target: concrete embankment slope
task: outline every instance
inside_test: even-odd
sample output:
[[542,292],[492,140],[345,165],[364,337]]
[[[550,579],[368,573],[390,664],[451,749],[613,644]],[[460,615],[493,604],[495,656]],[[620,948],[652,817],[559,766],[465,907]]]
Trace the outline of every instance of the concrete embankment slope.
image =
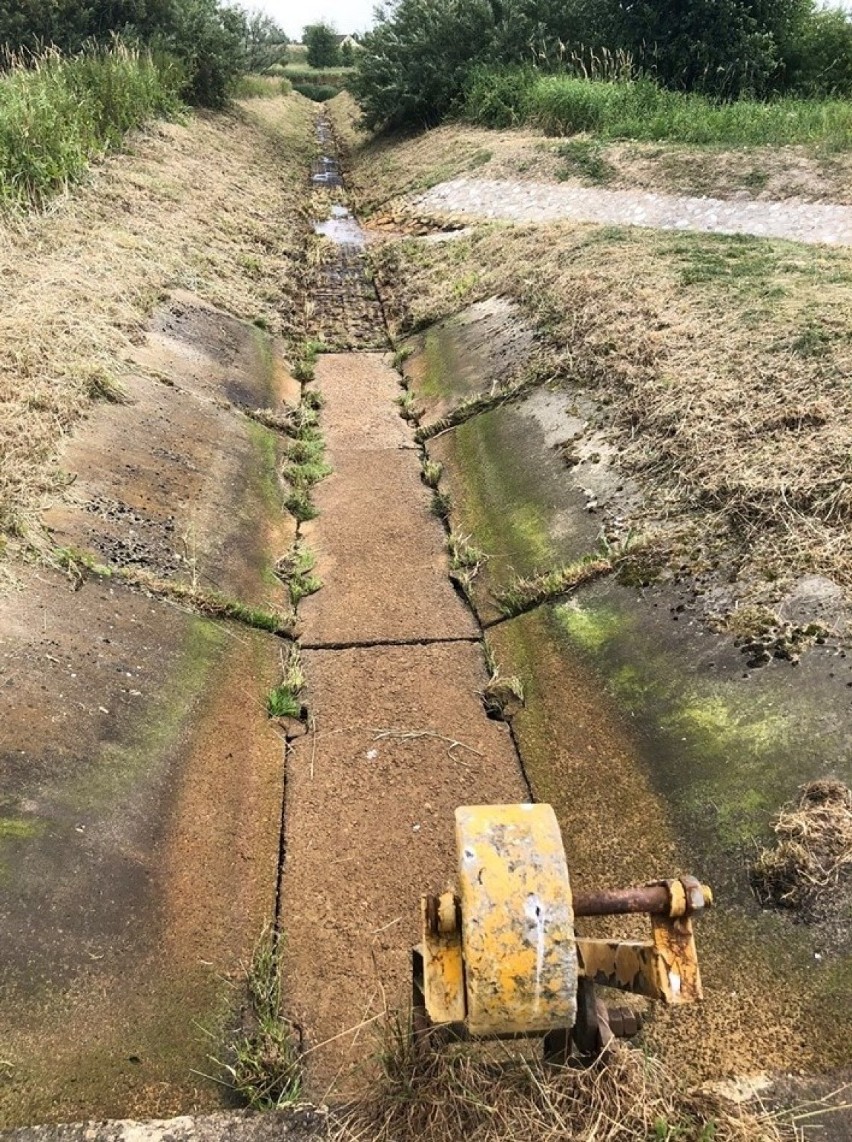
[[[15,587],[0,598],[0,798],[0,925],[3,947],[0,1001],[0,1122],[6,1125],[96,1117],[150,1116],[221,1105],[222,1088],[204,1077],[238,1015],[240,967],[275,908],[284,772],[283,743],[266,716],[265,693],[280,680],[280,639],[262,629],[286,595],[271,571],[295,534],[279,485],[280,440],[242,411],[279,404],[289,386],[279,350],[270,337],[188,296],[179,294],[156,315],[138,358],[148,374],[129,378],[123,403],[102,405],[67,443],[60,461],[71,477],[65,502],[46,513],[55,550],[48,563],[14,566]],[[243,621],[217,621],[201,613],[226,603]]]

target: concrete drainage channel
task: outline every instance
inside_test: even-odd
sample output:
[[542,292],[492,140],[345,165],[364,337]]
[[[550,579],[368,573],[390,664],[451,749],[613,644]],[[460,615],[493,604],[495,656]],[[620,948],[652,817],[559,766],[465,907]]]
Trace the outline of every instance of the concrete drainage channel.
[[327,218],[316,225],[323,240],[308,308],[310,337],[324,345],[305,391],[321,394],[321,421],[330,473],[313,491],[317,518],[301,526],[324,588],[302,602],[298,615],[311,730],[288,744],[281,962],[286,1013],[303,1027],[307,1094],[317,1101],[342,1098],[353,1091],[355,1070],[360,1084],[376,1044],[369,1027],[387,1008],[406,1002],[410,983],[410,947],[417,942],[417,902],[421,890],[446,883],[454,867],[453,812],[458,804],[523,800],[528,795],[507,725],[487,718],[480,696],[488,681],[479,625],[449,580],[444,527],[431,509],[431,494],[420,478],[420,456],[410,427],[399,414],[400,378],[379,349],[388,349],[379,300],[366,278],[363,234],[346,206],[327,122],[321,118],[317,134],[324,153],[314,166],[313,185],[336,191]]

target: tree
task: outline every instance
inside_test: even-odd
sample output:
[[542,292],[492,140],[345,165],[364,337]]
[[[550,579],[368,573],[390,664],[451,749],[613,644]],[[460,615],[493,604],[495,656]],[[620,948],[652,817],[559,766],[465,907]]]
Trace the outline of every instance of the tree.
[[340,62],[342,66],[351,67],[354,63],[354,52],[352,44],[348,39],[340,45],[339,54]]
[[307,62],[310,67],[319,68],[336,66],[339,61],[339,52],[336,32],[334,28],[324,22],[304,27],[303,39],[307,49]]
[[248,71],[255,73],[262,73],[274,65],[286,59],[289,38],[272,18],[262,12],[255,12],[247,17],[245,46],[246,64]]

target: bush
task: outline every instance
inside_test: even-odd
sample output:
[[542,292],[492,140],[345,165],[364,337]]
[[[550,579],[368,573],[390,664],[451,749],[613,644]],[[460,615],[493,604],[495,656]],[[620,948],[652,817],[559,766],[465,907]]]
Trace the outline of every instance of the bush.
[[473,71],[467,84],[464,99],[464,116],[476,123],[495,128],[504,128],[518,125],[527,119],[529,111],[529,97],[536,80],[536,72],[530,67],[495,70],[480,66]]
[[181,94],[189,103],[219,109],[225,106],[235,89],[238,78],[245,70],[246,17],[239,10],[220,8],[216,0],[184,0],[174,5],[169,26],[156,38],[159,44],[179,59],[185,68],[186,78]]
[[[672,92],[647,79],[619,83],[584,80],[565,76],[539,77],[520,97],[525,119],[552,135],[570,135],[585,132],[611,138],[631,138],[643,140],[670,140],[683,143],[737,146],[816,144],[830,150],[852,149],[852,104],[842,100],[811,100],[787,98],[766,102],[745,99],[718,104],[699,94]],[[476,109],[465,107],[467,115]]]
[[335,86],[324,84],[302,83],[293,83],[294,90],[305,97],[316,102],[324,102],[330,100],[340,93],[340,88]]
[[456,105],[475,66],[493,59],[496,32],[494,10],[485,0],[400,0],[390,12],[379,10],[379,18],[374,29],[365,35],[351,87],[362,108],[366,127],[384,129],[409,124],[422,126],[437,123]]
[[93,157],[119,145],[126,131],[157,115],[172,114],[179,105],[178,93],[184,78],[182,70],[171,57],[154,58],[150,53],[115,44],[111,50],[93,51],[66,61],[55,51],[48,53],[28,67],[15,67],[0,79],[0,204],[41,204],[49,194],[79,176]]
[[852,20],[847,13],[837,10],[816,10],[805,23],[792,47],[788,68],[788,85],[803,93],[812,96],[829,95],[852,97]]

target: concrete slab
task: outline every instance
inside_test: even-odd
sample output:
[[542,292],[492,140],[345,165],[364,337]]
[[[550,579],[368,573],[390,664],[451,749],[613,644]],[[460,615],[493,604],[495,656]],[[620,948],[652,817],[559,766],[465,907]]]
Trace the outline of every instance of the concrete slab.
[[379,355],[349,354],[321,357],[315,382],[326,399],[321,420],[333,473],[315,488],[314,501],[321,514],[306,533],[317,558],[317,571],[325,584],[322,591],[301,603],[304,645],[314,646],[478,637],[478,627],[448,580],[444,530],[431,510],[431,494],[420,479],[420,464],[409,429],[400,418],[393,400],[400,391],[396,375]]
[[283,765],[281,742],[266,718],[263,700],[279,673],[279,646],[274,638],[202,619],[109,582],[88,581],[78,591],[60,574],[19,567],[20,591],[0,597],[0,1031],[2,1063],[0,1126],[127,1114],[147,1116],[221,1106],[222,1089],[205,1078],[240,995],[230,984],[275,905]]
[[104,405],[64,445],[59,462],[74,478],[64,503],[51,508],[43,517],[57,545],[92,551],[104,564],[150,570],[161,576],[196,582],[204,589],[218,591],[255,605],[280,606],[286,594],[272,573],[276,560],[294,544],[297,523],[284,511],[279,469],[283,448],[279,437],[257,423],[192,394],[136,375],[125,382],[129,403]]
[[0,1133],[1,1142],[280,1142],[285,1139],[294,1142],[326,1135],[328,1119],[322,1112],[306,1109],[269,1112],[230,1111],[204,1115],[185,1115],[176,1118],[144,1121],[132,1120],[117,1120],[31,1127]]
[[605,517],[606,500],[598,462],[567,466],[560,447],[583,422],[569,411],[569,399],[565,394],[540,389],[517,404],[505,405],[476,416],[427,444],[429,455],[445,467],[441,487],[451,495],[451,525],[457,533],[468,536],[488,557],[473,584],[473,596],[479,617],[486,622],[500,615],[491,593],[509,585],[515,575],[528,576],[584,557],[598,547]]
[[516,307],[505,298],[492,297],[476,303],[412,336],[403,345],[411,353],[402,367],[425,426],[439,419],[467,398],[487,394],[512,381],[531,357],[535,344],[533,332],[522,320]]
[[293,744],[288,762],[286,849],[283,883],[285,945],[283,961],[286,1012],[304,1028],[309,1095],[318,1100],[345,1095],[355,1067],[363,1088],[365,1064],[377,1044],[364,1022],[408,995],[411,946],[418,941],[419,894],[443,889],[452,878],[455,861],[453,810],[460,804],[525,800],[526,792],[507,725],[487,720],[477,693],[487,680],[481,646],[464,643],[306,652],[304,657],[315,732]]
[[219,402],[226,401],[248,408],[276,407],[283,401],[296,406],[299,402],[301,387],[289,371],[282,343],[260,328],[213,307],[192,293],[174,290],[166,304],[155,313],[143,341],[133,352],[133,360],[154,373],[163,373],[175,384],[197,395]]
[[324,588],[299,606],[305,646],[313,646],[479,637],[475,622],[448,579],[443,527],[430,510],[428,493],[419,478],[416,457],[402,452],[363,452],[331,455],[334,473],[315,488],[314,501],[321,514],[307,533]]

